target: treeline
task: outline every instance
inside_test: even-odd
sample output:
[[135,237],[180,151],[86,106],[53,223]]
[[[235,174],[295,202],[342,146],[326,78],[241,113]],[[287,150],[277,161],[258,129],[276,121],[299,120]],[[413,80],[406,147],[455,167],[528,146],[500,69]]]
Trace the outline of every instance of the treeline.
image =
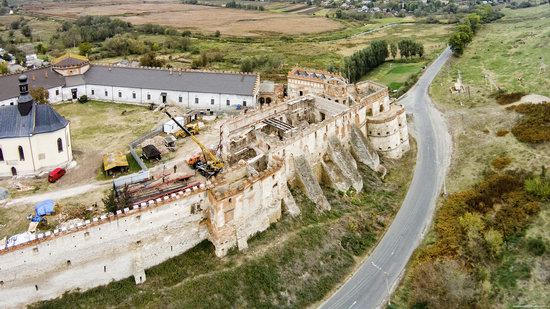
[[390,51],[392,56],[395,60],[398,50],[401,58],[408,58],[416,56],[423,57],[424,53],[424,47],[422,43],[415,41],[411,39],[402,39],[397,44],[394,42],[390,43]]
[[283,64],[283,57],[280,55],[259,55],[261,56],[246,57],[241,61],[240,70],[242,72],[247,72],[262,71],[267,72],[276,70],[281,68]]
[[82,42],[102,42],[108,38],[114,37],[115,35],[130,32],[133,28],[131,24],[118,19],[112,19],[108,17],[100,16],[83,16],[73,22],[67,21],[63,22],[58,32],[53,35],[50,42],[51,48],[62,49],[78,46]]
[[476,13],[468,14],[456,28],[454,32],[449,39],[449,45],[455,56],[461,55],[464,51],[465,47],[472,41],[474,36],[479,29],[482,23],[488,23],[502,18],[503,14],[500,12],[495,10],[489,5],[484,5],[477,8]]
[[9,13],[10,9],[10,8],[9,4],[7,0],[2,0],[2,2],[0,8],[0,15],[5,15]]
[[388,45],[386,41],[382,40],[375,40],[367,47],[356,52],[349,57],[345,58],[344,63],[344,75],[353,83],[361,79],[365,74],[383,63],[388,56]]
[[[125,34],[123,35],[117,35],[108,39],[103,43],[101,48],[98,53],[99,58],[119,56],[125,56],[135,54],[139,55],[151,52],[159,51],[163,48],[167,50],[183,52],[192,51],[192,42],[189,37],[173,36],[168,37],[163,44],[161,44],[147,40],[141,40],[138,35]],[[86,50],[80,49],[81,54],[85,54]]]
[[337,9],[335,13],[334,17],[338,19],[351,20],[365,21],[370,20],[372,14],[368,13],[355,11],[353,10],[351,11],[347,10]]
[[[445,199],[435,218],[433,241],[420,249],[416,256],[406,282],[409,290],[406,306],[410,308],[448,308],[450,303],[455,308],[479,308],[500,307],[499,302],[503,301],[502,296],[513,292],[521,279],[529,279],[532,266],[526,262],[526,258],[532,259],[542,255],[546,250],[546,243],[540,238],[525,238],[525,231],[541,209],[541,202],[550,200],[550,180],[544,167],[539,175],[530,175],[522,171],[502,172],[503,164],[492,164],[497,170],[488,172],[483,181],[471,189],[453,194]],[[506,158],[498,162],[510,163],[512,159]]]
[[263,11],[265,10],[264,6],[260,5],[245,4],[237,3],[236,1],[232,1],[225,4],[226,9],[227,8],[232,8],[250,10],[254,10]]

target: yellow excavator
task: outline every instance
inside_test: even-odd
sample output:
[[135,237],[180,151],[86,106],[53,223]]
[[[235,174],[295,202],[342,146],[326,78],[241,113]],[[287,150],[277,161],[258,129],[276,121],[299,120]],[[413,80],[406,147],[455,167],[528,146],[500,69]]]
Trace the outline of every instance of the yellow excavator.
[[222,171],[224,165],[223,161],[216,156],[213,152],[200,142],[190,130],[176,121],[172,115],[168,111],[164,111],[170,119],[171,119],[199,146],[203,154],[204,160],[200,159],[193,163],[193,167],[198,170],[201,174],[207,178],[209,178],[217,174]]

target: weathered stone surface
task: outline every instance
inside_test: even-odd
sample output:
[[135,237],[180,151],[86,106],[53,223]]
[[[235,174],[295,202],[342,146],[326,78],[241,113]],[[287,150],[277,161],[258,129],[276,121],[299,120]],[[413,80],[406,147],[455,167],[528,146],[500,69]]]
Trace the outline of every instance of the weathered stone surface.
[[349,182],[351,186],[358,192],[362,190],[363,186],[362,178],[357,168],[357,164],[352,156],[349,151],[345,149],[337,138],[333,136],[329,138],[329,145],[327,154],[329,155],[332,161],[337,168],[339,173],[342,175],[342,178]]
[[371,147],[370,143],[367,139],[363,134],[360,129],[353,125],[351,132],[350,145],[351,152],[354,158],[359,162],[367,166],[374,171],[381,172],[381,166],[379,156],[377,152]]
[[338,167],[329,159],[327,160],[325,159],[320,161],[323,168],[324,176],[323,181],[335,189],[343,192],[348,191],[351,186],[351,182],[343,176]]
[[283,198],[284,211],[290,215],[290,216],[295,217],[299,215],[301,211],[300,212],[300,208],[297,205],[294,198],[291,193],[287,185],[285,183],[283,190],[285,190],[286,194]]
[[306,195],[310,200],[314,202],[319,209],[324,211],[332,209],[322,190],[318,182],[315,178],[312,170],[309,164],[304,155],[294,156],[294,161],[297,179],[302,187]]

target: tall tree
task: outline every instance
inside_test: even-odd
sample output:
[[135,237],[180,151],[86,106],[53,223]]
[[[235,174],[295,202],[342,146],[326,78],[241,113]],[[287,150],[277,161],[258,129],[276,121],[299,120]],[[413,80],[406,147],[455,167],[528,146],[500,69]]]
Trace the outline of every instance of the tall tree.
[[397,55],[398,49],[397,44],[396,46],[395,42],[391,42],[390,45],[390,51],[393,59],[395,59]]
[[43,104],[47,104],[49,101],[49,94],[48,90],[43,87],[31,87],[29,91],[32,97],[36,103]]

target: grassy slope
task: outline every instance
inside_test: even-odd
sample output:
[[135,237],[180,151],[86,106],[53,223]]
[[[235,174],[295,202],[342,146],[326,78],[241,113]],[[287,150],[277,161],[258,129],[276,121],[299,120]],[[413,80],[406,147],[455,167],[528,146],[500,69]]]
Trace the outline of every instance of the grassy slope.
[[[465,190],[479,181],[483,173],[491,168],[490,163],[494,158],[505,156],[512,158],[512,164],[507,168],[538,171],[542,165],[550,166],[550,145],[528,145],[518,142],[512,134],[501,137],[496,136],[497,130],[510,130],[517,119],[518,115],[499,106],[491,95],[494,91],[485,81],[482,71],[485,67],[500,87],[509,91],[520,91],[545,95],[550,95],[550,71],[539,75],[539,57],[543,57],[548,64],[550,60],[550,30],[547,26],[550,13],[546,5],[534,8],[517,10],[505,10],[506,17],[492,24],[486,25],[477,35],[462,57],[452,60],[436,78],[431,88],[431,94],[439,108],[443,110],[453,132],[455,144],[452,167],[447,182],[447,189],[452,192]],[[547,245],[550,238],[549,204],[545,203],[542,211],[528,229],[523,236],[511,243],[500,267],[492,274],[497,283],[508,287],[499,291],[499,302],[508,306],[522,304],[540,305],[549,303],[547,254],[541,257],[534,256],[526,250],[526,239],[542,237]],[[406,278],[395,295],[395,308],[406,307],[409,297],[409,283]],[[470,95],[451,95],[449,89],[455,80],[460,70],[466,87],[470,87]],[[439,237],[432,231],[424,241],[425,245],[434,242]],[[518,269],[520,264],[529,266],[523,272]],[[517,81],[522,75],[523,81]]]
[[[509,92],[519,91],[550,96],[550,69],[539,75],[540,57],[550,66],[550,29],[547,25],[550,18],[550,11],[545,5],[533,8],[517,10],[504,10],[506,16],[501,20],[485,26],[460,58],[451,60],[435,79],[430,90],[432,96],[440,108],[444,110],[454,132],[456,151],[449,181],[454,185],[450,190],[461,190],[475,183],[483,171],[487,162],[497,156],[505,154],[513,158],[512,168],[538,169],[542,163],[550,166],[550,144],[528,145],[519,143],[511,133],[503,137],[497,137],[496,132],[500,130],[511,130],[519,115],[512,111],[506,111],[502,106],[498,105],[492,95],[496,90],[485,82],[483,68],[490,74],[499,87]],[[465,87],[470,89],[470,94],[451,95],[449,90],[458,76],[459,70],[462,75]],[[522,77],[522,82],[518,81],[517,77]]]
[[295,219],[286,217],[267,231],[258,235],[249,241],[249,249],[244,252],[232,251],[227,257],[219,259],[214,256],[212,246],[205,242],[190,251],[146,271],[148,280],[142,285],[136,286],[131,278],[117,282],[82,293],[70,293],[59,299],[38,304],[33,307],[42,308],[77,307],[82,308],[107,307],[134,308],[228,308],[233,307],[270,308],[304,307],[319,300],[342,280],[368,251],[398,209],[411,177],[415,154],[411,151],[403,161],[392,164],[386,183],[382,183],[369,172],[363,169],[367,190],[355,196],[342,195],[325,188],[325,193],[334,208],[330,212],[322,213],[317,212],[311,202],[299,192],[294,192],[303,214]]

